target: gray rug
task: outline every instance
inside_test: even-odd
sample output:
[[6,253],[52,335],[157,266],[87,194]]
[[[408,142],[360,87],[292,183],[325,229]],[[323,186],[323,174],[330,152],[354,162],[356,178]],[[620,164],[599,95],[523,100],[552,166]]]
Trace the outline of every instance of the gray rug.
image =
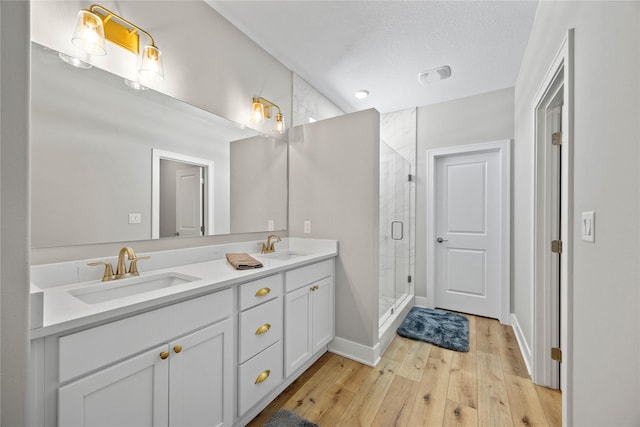
[[397,331],[399,335],[407,338],[424,341],[447,349],[463,352],[469,352],[469,326],[467,318],[458,314],[426,308],[418,307],[413,307],[410,311]]
[[319,427],[318,425],[307,420],[295,413],[291,411],[285,409],[281,409],[272,416],[262,427]]

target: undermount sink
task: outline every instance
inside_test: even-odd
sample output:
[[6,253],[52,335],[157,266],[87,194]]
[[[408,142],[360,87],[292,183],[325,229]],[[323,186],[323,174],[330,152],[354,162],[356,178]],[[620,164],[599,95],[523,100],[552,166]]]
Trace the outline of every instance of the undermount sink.
[[98,283],[69,291],[69,294],[88,304],[94,304],[131,296],[160,289],[168,288],[185,283],[200,280],[200,278],[178,273],[170,272],[146,276],[142,276]]
[[259,256],[271,259],[285,260],[289,260],[309,255],[309,253],[296,251],[292,251],[286,250],[287,251],[276,252],[269,254],[263,254]]

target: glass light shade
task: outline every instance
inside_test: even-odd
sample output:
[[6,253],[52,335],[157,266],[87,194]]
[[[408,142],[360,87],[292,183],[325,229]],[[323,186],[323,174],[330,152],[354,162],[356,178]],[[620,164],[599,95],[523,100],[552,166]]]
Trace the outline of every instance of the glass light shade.
[[59,51],[58,55],[60,59],[69,64],[73,66],[78,68],[87,69],[92,68],[92,65],[86,62],[74,57],[65,54]]
[[283,116],[281,113],[277,113],[276,118],[276,131],[281,134],[284,134],[285,130],[285,124]]
[[257,123],[255,124],[260,124],[264,122],[264,106],[259,102],[255,100],[254,101],[252,105],[252,114],[251,118],[252,122]]
[[148,90],[148,88],[140,83],[139,82],[127,79],[124,79],[124,81],[125,85],[132,89],[140,91]]
[[156,47],[152,45],[146,45],[143,50],[139,73],[142,77],[148,80],[163,80],[164,78],[162,59],[162,52]]
[[75,46],[92,55],[106,55],[104,29],[102,18],[87,10],[80,10],[77,15],[76,26],[72,38],[72,42]]

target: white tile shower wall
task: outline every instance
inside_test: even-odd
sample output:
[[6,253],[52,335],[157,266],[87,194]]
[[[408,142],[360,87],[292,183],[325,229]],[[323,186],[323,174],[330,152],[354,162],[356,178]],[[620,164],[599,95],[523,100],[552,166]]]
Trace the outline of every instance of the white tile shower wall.
[[317,121],[342,115],[345,113],[331,101],[319,92],[300,77],[294,73],[293,78],[292,115],[291,122],[291,126],[297,126],[309,123],[309,119],[312,118]]
[[[416,172],[417,138],[417,110],[414,108],[391,113],[381,114],[380,119],[380,131],[381,139],[410,162],[410,172],[415,178]],[[411,185],[409,212],[409,243],[410,249],[409,274],[415,279],[416,218],[416,197],[415,184]],[[381,193],[381,200],[383,200]]]

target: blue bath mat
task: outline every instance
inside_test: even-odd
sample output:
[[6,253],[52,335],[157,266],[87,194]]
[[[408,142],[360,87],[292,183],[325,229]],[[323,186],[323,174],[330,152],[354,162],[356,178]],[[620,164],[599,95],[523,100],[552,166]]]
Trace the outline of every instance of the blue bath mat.
[[397,331],[399,335],[407,338],[424,341],[447,349],[463,352],[469,352],[469,323],[467,318],[461,315],[427,308],[417,307],[413,307],[410,311]]

